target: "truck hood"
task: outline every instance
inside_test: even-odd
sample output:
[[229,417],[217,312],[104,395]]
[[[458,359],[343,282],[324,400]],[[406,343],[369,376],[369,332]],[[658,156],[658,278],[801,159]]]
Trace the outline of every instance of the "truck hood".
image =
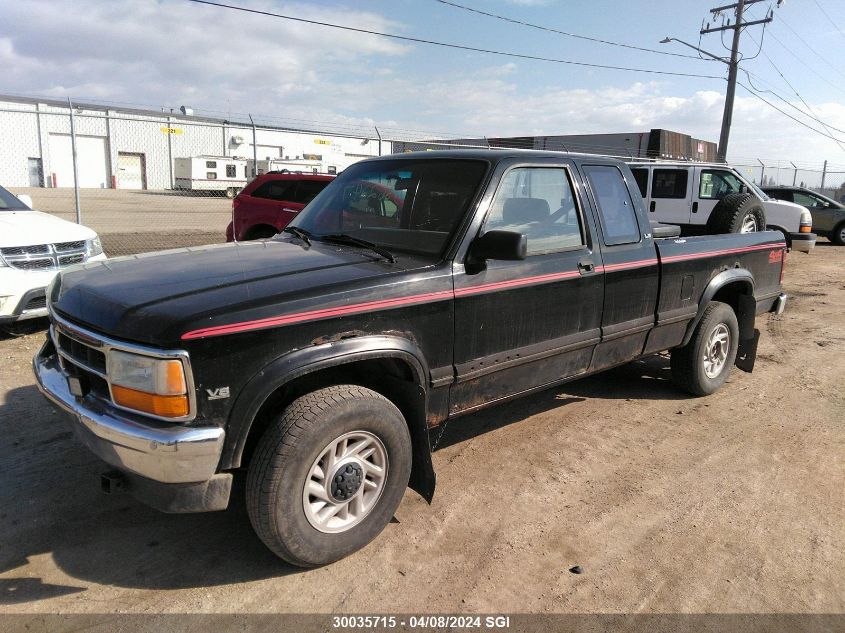
[[315,242],[309,249],[292,240],[274,240],[211,245],[117,258],[76,267],[61,273],[50,290],[50,305],[52,310],[78,324],[116,338],[163,347],[180,347],[182,334],[223,320],[267,318],[295,308],[309,309],[318,308],[348,293],[360,293],[387,276],[396,275],[431,264],[430,260],[421,260],[407,256],[397,257],[396,263],[390,263],[363,249]]
[[800,227],[801,213],[806,211],[805,207],[791,202],[772,199],[762,202],[765,211],[767,224],[769,226],[776,226],[789,232],[798,232]]
[[92,239],[96,236],[95,232],[88,228],[62,219],[52,215],[32,210],[21,210],[17,211],[0,211],[0,248],[5,247],[36,245]]

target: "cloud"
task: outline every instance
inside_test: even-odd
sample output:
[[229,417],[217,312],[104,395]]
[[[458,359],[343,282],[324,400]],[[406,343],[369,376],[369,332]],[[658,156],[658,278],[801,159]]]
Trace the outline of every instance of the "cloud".
[[[30,0],[0,3],[0,63],[5,91],[28,94],[164,106],[188,105],[211,114],[254,113],[256,119],[319,129],[371,129],[376,124],[395,136],[425,138],[436,134],[462,136],[550,135],[584,133],[645,132],[652,128],[667,128],[712,141],[718,138],[724,95],[713,89],[677,92],[676,83],[634,82],[620,73],[575,74],[562,88],[562,80],[550,81],[540,65],[518,62],[471,66],[456,63],[428,68],[414,61],[431,49],[370,36],[197,5],[180,0],[135,0],[131,2]],[[845,163],[841,149],[832,141],[807,130],[740,89],[736,102],[730,156]],[[267,0],[250,0],[252,8],[393,32],[404,32],[405,24],[356,8]],[[811,103],[819,117],[845,130],[845,106],[838,103]],[[597,76],[607,82],[587,89],[579,77],[595,84]],[[539,0],[507,0],[531,4]]]
[[[146,103],[178,103],[191,96],[204,101],[207,107],[247,93],[258,96],[256,106],[270,107],[281,99],[313,94],[323,78],[337,63],[352,64],[371,55],[384,59],[405,55],[407,48],[384,38],[209,7],[176,0],[135,0],[131,2],[80,0],[65,5],[49,0],[30,0],[25,3],[1,3],[0,24],[16,26],[0,40],[0,61],[4,70],[4,89],[50,95],[59,93],[130,100],[142,93]],[[258,0],[249,7],[317,20],[337,20],[337,8],[323,8],[312,5]],[[351,9],[342,11],[344,25],[400,32],[403,26],[376,14]]]

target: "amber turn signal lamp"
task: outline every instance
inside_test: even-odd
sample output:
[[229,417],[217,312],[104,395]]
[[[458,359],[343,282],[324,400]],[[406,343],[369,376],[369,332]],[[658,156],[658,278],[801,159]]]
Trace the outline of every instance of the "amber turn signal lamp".
[[[187,416],[189,412],[189,404],[187,395],[165,396],[149,393],[112,384],[112,391],[113,401],[120,406],[161,417],[176,418]],[[168,383],[170,378],[168,371]]]

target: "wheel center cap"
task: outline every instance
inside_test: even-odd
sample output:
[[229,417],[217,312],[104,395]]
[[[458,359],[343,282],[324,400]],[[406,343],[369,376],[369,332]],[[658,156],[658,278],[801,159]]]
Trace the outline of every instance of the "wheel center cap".
[[354,461],[343,465],[336,471],[332,478],[331,485],[331,495],[337,501],[347,501],[356,493],[363,483],[364,475],[362,467]]

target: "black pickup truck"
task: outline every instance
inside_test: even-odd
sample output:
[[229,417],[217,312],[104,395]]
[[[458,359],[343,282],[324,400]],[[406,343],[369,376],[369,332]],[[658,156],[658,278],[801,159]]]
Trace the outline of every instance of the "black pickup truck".
[[780,232],[677,238],[674,227],[651,226],[632,173],[622,162],[601,157],[518,151],[450,151],[407,154],[360,161],[343,172],[279,235],[269,240],[183,249],[87,264],[61,273],[47,292],[51,323],[47,341],[33,362],[42,393],[73,416],[77,436],[113,469],[101,479],[105,490],[122,488],[165,512],[194,512],[227,508],[234,472],[245,470],[248,514],[258,535],[280,558],[304,567],[335,561],[369,543],[389,522],[408,485],[430,501],[435,479],[430,453],[447,422],[480,408],[670,349],[672,374],[679,387],[695,395],[711,394],[723,384],[733,365],[752,370],[758,337],[754,316],[785,309],[781,285],[786,247]]

